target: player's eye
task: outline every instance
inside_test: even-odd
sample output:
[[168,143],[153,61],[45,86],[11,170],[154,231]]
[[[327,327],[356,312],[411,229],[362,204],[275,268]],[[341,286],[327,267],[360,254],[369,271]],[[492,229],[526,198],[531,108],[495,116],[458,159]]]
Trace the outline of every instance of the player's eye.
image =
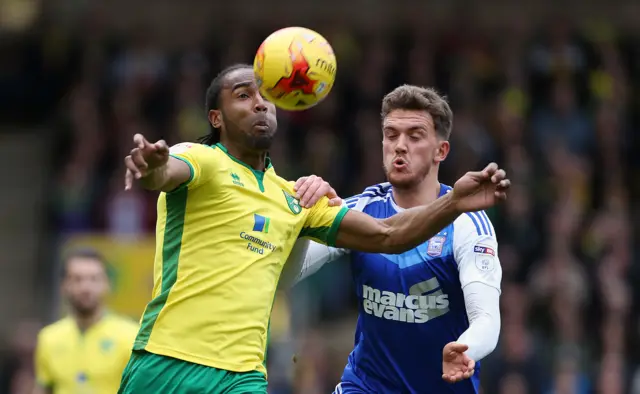
[[250,97],[247,93],[243,92],[238,94],[238,98],[245,99],[251,98]]
[[389,140],[392,140],[397,139],[398,135],[398,133],[388,131],[384,133],[384,137]]
[[420,140],[421,139],[419,135],[415,134],[411,134],[413,135],[410,135],[410,140],[416,142]]

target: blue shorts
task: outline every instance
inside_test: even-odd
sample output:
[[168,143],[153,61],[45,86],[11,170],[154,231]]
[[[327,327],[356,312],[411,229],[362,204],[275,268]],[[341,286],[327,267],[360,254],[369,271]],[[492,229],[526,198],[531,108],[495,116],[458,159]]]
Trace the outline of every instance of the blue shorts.
[[370,392],[368,391],[363,389],[356,384],[355,384],[351,382],[340,382],[336,387],[333,393],[334,394],[367,394]]
[[391,382],[384,382],[379,379],[356,372],[351,364],[347,364],[341,378],[341,382],[336,387],[333,394],[367,394],[376,393],[380,394],[395,393],[438,393],[436,394],[444,393],[477,394],[479,391],[479,381],[478,376],[479,370],[476,370],[476,375],[470,379],[453,384],[446,383],[439,375],[436,379],[432,375],[430,378],[420,382],[420,387],[412,389],[401,383],[391,387]]
[[349,363],[347,365],[342,376],[341,381],[336,387],[333,394],[368,394],[372,392],[364,383],[353,371]]

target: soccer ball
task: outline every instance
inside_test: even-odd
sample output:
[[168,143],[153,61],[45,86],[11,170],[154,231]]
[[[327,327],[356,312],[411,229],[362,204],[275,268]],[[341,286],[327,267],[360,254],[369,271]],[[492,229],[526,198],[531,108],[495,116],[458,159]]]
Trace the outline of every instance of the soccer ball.
[[260,46],[255,57],[253,66],[259,88],[262,95],[278,107],[285,110],[304,110],[312,107],[324,99],[328,94],[333,86],[336,74],[336,60],[333,50],[327,40],[315,31],[300,27],[289,27],[277,31],[268,36]]

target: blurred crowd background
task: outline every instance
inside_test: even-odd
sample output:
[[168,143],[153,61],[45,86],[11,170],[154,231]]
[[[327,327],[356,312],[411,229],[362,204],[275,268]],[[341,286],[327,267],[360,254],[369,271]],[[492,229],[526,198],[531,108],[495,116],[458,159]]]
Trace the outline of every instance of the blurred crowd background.
[[[385,179],[381,167],[380,103],[384,94],[401,83],[433,86],[448,96],[455,114],[451,154],[441,169],[442,181],[450,184],[463,173],[496,160],[508,170],[514,186],[508,203],[490,213],[498,236],[503,269],[502,328],[498,349],[482,364],[483,391],[487,394],[640,393],[640,308],[638,242],[640,175],[640,4],[634,1],[614,3],[574,3],[419,2],[313,2],[275,1],[269,6],[247,0],[230,3],[197,1],[148,3],[136,1],[0,0],[0,152],[3,156],[0,241],[2,282],[0,393],[21,394],[32,384],[32,353],[37,329],[60,316],[56,269],[60,249],[68,242],[99,244],[121,267],[114,269],[114,309],[137,318],[149,296],[156,195],[139,190],[124,193],[122,158],[129,152],[133,133],[170,142],[191,141],[208,131],[204,110],[204,90],[220,68],[236,62],[250,63],[261,40],[278,27],[301,25],[317,30],[331,41],[338,58],[337,84],[327,100],[308,112],[279,114],[279,135],[271,156],[280,175],[293,179],[306,174],[320,174],[345,198]],[[330,392],[338,381],[352,344],[356,311],[348,264],[334,263],[291,291],[280,295],[274,312],[270,383],[273,394]]]

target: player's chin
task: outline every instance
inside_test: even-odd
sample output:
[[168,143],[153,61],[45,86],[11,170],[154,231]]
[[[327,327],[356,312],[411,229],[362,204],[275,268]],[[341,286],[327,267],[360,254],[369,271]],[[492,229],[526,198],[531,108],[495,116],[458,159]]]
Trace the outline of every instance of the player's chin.
[[90,315],[98,308],[98,304],[97,302],[87,301],[78,301],[74,302],[72,301],[71,303],[73,308],[77,314],[82,315],[80,316]]
[[250,139],[250,144],[253,149],[260,150],[266,150],[270,149],[273,141],[274,133],[265,133],[259,132],[252,135]]
[[416,182],[415,176],[407,172],[399,171],[393,169],[387,172],[387,178],[391,185],[398,188],[404,188],[409,187],[415,184]]

